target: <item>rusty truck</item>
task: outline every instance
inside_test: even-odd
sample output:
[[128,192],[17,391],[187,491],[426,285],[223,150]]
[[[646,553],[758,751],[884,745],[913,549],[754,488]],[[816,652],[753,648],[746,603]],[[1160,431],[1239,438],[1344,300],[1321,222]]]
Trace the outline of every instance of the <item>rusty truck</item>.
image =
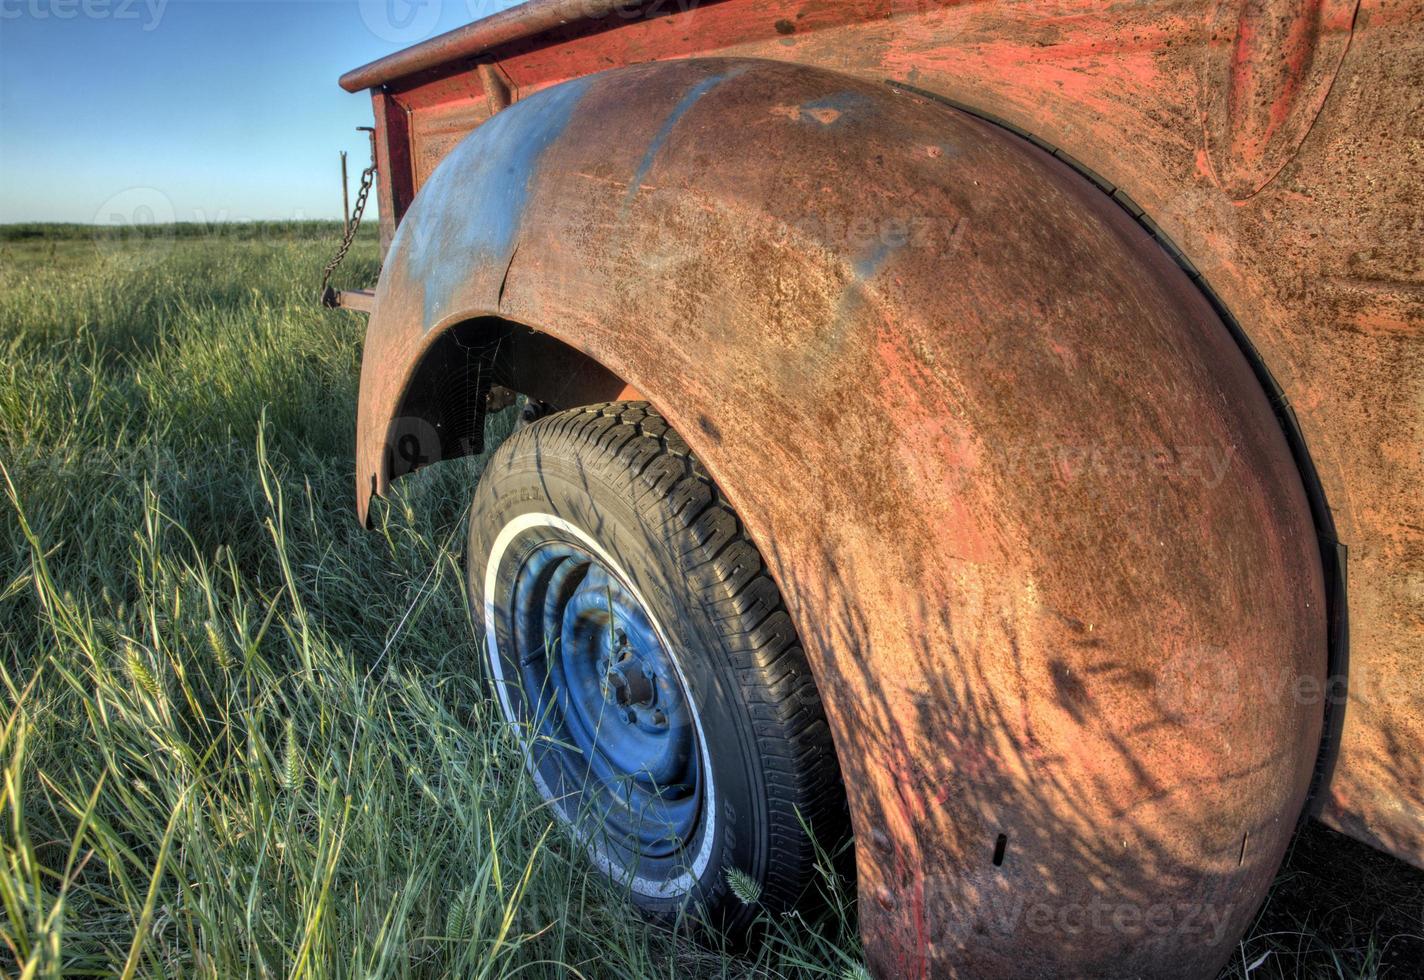
[[593,865],[649,915],[671,918],[692,907],[733,931],[751,914],[728,888],[733,871],[753,881],[768,909],[801,902],[818,848],[852,832],[859,921],[870,967],[880,976],[1208,976],[1225,961],[1267,890],[1300,819],[1315,819],[1412,863],[1424,863],[1424,382],[1424,6],[1382,0],[954,0],[533,0],[350,71],[340,85],[371,97],[383,267],[375,290],[327,291],[328,303],[368,312],[356,431],[356,512],[404,473],[484,449],[486,417],[517,399],[524,417],[472,488],[467,583],[493,696],[526,745],[529,775]]

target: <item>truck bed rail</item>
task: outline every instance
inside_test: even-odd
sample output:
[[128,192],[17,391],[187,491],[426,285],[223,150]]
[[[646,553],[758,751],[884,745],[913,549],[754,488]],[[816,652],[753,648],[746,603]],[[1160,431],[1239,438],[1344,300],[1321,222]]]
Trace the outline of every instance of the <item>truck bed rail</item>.
[[473,58],[493,48],[578,22],[596,20],[614,13],[629,20],[646,5],[625,0],[533,0],[432,38],[348,72],[340,78],[340,85],[350,93],[372,88],[464,58]]

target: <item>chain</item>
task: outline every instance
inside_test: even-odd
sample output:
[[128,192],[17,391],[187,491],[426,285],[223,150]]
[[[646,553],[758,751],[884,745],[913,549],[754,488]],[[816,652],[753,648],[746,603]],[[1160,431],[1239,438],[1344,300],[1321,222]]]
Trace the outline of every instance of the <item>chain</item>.
[[352,245],[364,211],[377,168],[373,135],[372,142],[372,157],[370,165],[361,172],[360,184],[352,214],[352,219],[344,234],[343,240],[331,261],[324,268],[320,292],[320,300],[323,306],[333,308],[338,307],[337,292],[329,286],[332,275],[345,258]]

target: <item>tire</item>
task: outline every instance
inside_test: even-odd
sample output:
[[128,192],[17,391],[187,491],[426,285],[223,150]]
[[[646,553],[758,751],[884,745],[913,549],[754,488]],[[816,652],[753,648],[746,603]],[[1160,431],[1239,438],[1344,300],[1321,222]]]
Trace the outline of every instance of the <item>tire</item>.
[[846,809],[839,768],[820,700],[793,625],[759,555],[707,473],[661,417],[645,403],[611,403],[550,415],[515,433],[495,453],[477,489],[469,530],[468,587],[486,647],[485,663],[503,716],[518,729],[535,783],[590,858],[646,914],[669,921],[694,908],[719,927],[735,932],[749,925],[758,910],[731,892],[728,875],[735,869],[755,882],[761,907],[778,911],[795,905],[812,878],[818,845],[830,850],[847,833]]

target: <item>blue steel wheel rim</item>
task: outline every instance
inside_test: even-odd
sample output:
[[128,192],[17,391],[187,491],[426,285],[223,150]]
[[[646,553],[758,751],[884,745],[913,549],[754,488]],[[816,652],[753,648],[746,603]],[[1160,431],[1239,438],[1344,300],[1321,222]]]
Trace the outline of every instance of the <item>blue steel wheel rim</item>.
[[519,721],[529,727],[536,756],[532,762],[571,822],[584,833],[597,832],[600,843],[631,858],[633,863],[676,860],[686,853],[701,827],[705,795],[695,702],[688,696],[676,664],[652,618],[632,590],[599,558],[567,540],[548,540],[526,551],[503,601],[511,649],[499,652],[523,695]]

